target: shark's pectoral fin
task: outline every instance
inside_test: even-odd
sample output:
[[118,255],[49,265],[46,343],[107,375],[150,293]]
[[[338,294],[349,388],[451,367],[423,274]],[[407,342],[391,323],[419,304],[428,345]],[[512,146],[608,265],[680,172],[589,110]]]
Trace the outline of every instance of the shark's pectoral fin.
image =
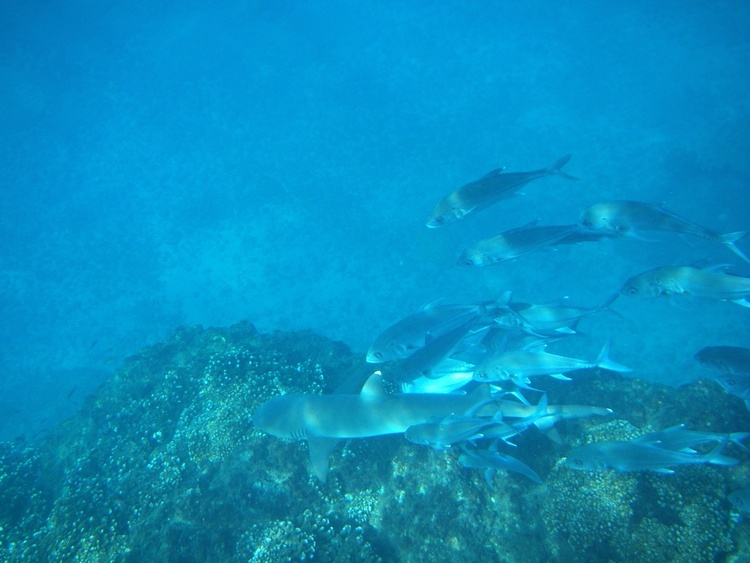
[[331,453],[338,443],[339,439],[335,438],[317,437],[308,437],[308,449],[314,475],[322,482],[325,483],[329,467],[329,458]]

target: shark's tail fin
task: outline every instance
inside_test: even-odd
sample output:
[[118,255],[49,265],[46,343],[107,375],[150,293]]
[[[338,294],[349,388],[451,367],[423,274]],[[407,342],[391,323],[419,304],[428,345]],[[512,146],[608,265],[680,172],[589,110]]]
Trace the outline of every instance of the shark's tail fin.
[[743,238],[747,235],[747,231],[739,231],[720,235],[719,234],[718,241],[723,244],[733,252],[747,262],[750,262],[750,258],[738,247],[734,243]]
[[576,181],[580,181],[580,179],[576,177],[566,173],[561,170],[564,165],[569,161],[573,154],[567,154],[559,159],[545,170],[551,175],[558,175],[570,180]]

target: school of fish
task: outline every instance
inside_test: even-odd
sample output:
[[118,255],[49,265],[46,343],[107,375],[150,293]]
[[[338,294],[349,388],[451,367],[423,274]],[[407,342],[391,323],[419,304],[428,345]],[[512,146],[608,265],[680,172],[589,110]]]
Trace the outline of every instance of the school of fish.
[[[349,381],[332,395],[300,395],[276,397],[257,410],[252,419],[260,429],[279,437],[307,440],[314,474],[325,481],[329,456],[339,440],[387,434],[402,434],[411,442],[441,450],[459,449],[458,461],[463,467],[482,470],[490,488],[496,471],[511,471],[539,484],[543,480],[529,465],[503,451],[513,444],[513,438],[533,427],[562,443],[553,425],[561,419],[611,415],[607,406],[551,404],[544,389],[545,378],[568,380],[578,371],[595,369],[626,373],[632,370],[610,358],[611,343],[605,340],[597,357],[580,358],[548,352],[546,347],[576,333],[578,322],[591,315],[608,314],[621,316],[610,307],[618,297],[651,298],[662,296],[690,296],[727,301],[750,308],[750,278],[729,274],[726,266],[662,265],[630,277],[602,303],[589,307],[569,304],[565,298],[555,303],[527,303],[514,300],[511,290],[479,303],[430,303],[394,322],[375,337],[364,359],[380,368],[364,382]],[[528,254],[561,244],[595,243],[608,238],[644,238],[642,232],[668,232],[697,237],[720,244],[746,262],[750,261],[736,243],[748,234],[744,230],[723,234],[687,220],[656,204],[627,200],[597,202],[585,208],[576,222],[563,225],[538,225],[538,220],[488,237],[465,249],[456,260],[460,267],[478,268],[516,260]],[[742,448],[750,433],[738,432],[723,434],[687,429],[680,425],[623,442],[595,442],[572,449],[562,463],[577,470],[650,471],[667,474],[683,464],[735,465],[739,461],[722,453],[728,444]],[[572,157],[567,154],[548,167],[526,172],[507,172],[501,167],[458,188],[439,201],[427,219],[428,228],[443,228],[513,196],[528,183],[552,176],[576,182],[580,179],[561,170]],[[710,346],[694,355],[701,364],[717,371],[716,382],[750,406],[750,349],[728,346]],[[728,500],[743,510],[750,510],[750,493],[740,489]]]

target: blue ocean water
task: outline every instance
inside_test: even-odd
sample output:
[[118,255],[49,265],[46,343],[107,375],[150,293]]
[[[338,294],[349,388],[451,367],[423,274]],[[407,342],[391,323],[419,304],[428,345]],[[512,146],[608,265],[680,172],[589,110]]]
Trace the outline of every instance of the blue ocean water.
[[[497,2],[93,2],[83,1],[5,3],[0,24],[0,144],[0,230],[0,438],[35,435],[76,410],[86,393],[113,373],[123,358],[185,324],[226,325],[248,318],[262,330],[310,328],[363,352],[380,330],[429,301],[466,302],[492,298],[510,289],[520,301],[545,302],[568,296],[576,304],[595,306],[620,288],[626,278],[651,267],[709,260],[737,265],[735,273],[750,273],[734,254],[711,242],[657,233],[657,242],[623,239],[560,248],[482,270],[461,270],[454,262],[465,245],[538,218],[545,224],[576,222],[581,209],[598,201],[623,198],[665,203],[674,212],[721,232],[749,229],[750,12],[744,2],[513,3]],[[592,355],[611,337],[613,356],[645,380],[679,384],[707,375],[691,355],[709,344],[748,345],[748,311],[729,302],[619,299],[615,305],[624,321],[605,315],[586,324],[578,353]],[[426,215],[445,194],[501,165],[514,172],[544,167],[568,152],[574,155],[565,169],[583,181],[549,178],[527,185],[523,194],[441,230],[425,228]]]

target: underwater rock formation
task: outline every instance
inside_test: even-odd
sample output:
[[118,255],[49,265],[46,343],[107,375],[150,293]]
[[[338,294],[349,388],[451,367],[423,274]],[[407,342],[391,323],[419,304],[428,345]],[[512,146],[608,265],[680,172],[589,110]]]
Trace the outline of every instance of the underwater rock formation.
[[[693,428],[724,432],[750,430],[750,417],[741,401],[734,401],[713,382],[702,381],[679,390],[603,373],[579,374],[572,382],[551,382],[547,388],[551,401],[606,405],[616,411],[611,420],[585,419],[558,423],[564,444],[557,444],[534,428],[518,437],[510,452],[543,476],[543,486],[508,472],[495,475],[491,491],[481,473],[460,467],[457,450],[435,451],[393,436],[343,442],[331,456],[331,472],[325,485],[310,474],[304,442],[287,442],[264,434],[252,426],[253,409],[271,397],[287,393],[329,393],[350,375],[373,369],[345,346],[309,332],[259,334],[249,322],[222,329],[187,328],[130,358],[116,375],[88,397],[82,410],[43,439],[0,444],[0,554],[8,561],[274,561],[303,560],[340,561],[481,560],[516,562],[546,560],[714,561],[747,549],[746,533],[736,511],[725,498],[729,491],[750,485],[745,467],[678,467],[675,475],[571,471],[559,462],[572,447],[594,440],[622,439],[683,422]],[[746,464],[750,455],[733,444],[730,454]]]

